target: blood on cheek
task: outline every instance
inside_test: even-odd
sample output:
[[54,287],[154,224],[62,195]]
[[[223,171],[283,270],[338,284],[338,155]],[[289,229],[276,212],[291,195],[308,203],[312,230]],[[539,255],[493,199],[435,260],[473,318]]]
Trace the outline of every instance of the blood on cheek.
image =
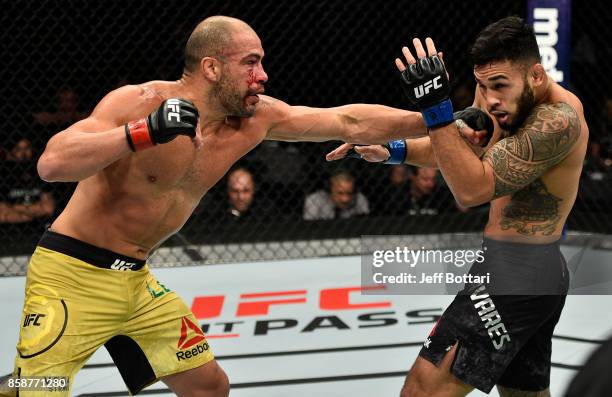
[[255,76],[254,69],[250,69],[248,73],[247,82],[248,85],[250,85],[256,82]]

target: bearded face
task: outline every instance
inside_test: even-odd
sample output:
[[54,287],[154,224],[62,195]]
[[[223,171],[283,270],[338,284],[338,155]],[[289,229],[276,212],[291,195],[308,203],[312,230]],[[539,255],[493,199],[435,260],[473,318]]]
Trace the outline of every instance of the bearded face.
[[525,78],[523,90],[516,101],[516,111],[512,114],[511,114],[507,125],[499,125],[503,128],[508,130],[512,133],[515,133],[523,124],[531,112],[535,104],[535,98],[533,90],[528,84]]
[[237,79],[232,79],[229,73],[223,73],[220,79],[211,91],[212,98],[218,102],[226,113],[230,116],[241,117],[251,117],[255,111],[255,104],[248,100],[253,97],[253,93],[250,93],[249,90],[241,90],[238,83]]

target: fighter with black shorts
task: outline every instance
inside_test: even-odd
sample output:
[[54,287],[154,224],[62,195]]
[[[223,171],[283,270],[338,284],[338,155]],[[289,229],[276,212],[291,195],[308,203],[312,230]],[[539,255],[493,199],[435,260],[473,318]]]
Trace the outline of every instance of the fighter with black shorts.
[[[403,162],[417,166],[438,167],[458,203],[467,208],[490,202],[489,219],[484,231],[485,261],[472,265],[471,274],[491,273],[491,281],[486,285],[468,285],[454,300],[431,332],[407,377],[401,393],[402,397],[463,396],[476,388],[488,393],[496,384],[501,396],[549,397],[551,337],[563,307],[568,286],[568,274],[559,247],[563,226],[575,201],[588,139],[588,130],[581,102],[576,96],[553,81],[546,73],[541,63],[539,50],[533,29],[518,17],[507,17],[488,26],[480,32],[471,50],[477,87],[473,106],[484,110],[494,118],[495,129],[492,139],[481,153],[475,153],[459,136],[472,130],[465,123],[453,122],[448,75],[431,39],[426,39],[426,50],[419,39],[413,39],[416,58],[406,46],[402,50],[405,60],[396,59],[404,90],[410,101],[421,110],[429,131],[429,137],[391,142],[386,146],[364,146],[353,148],[367,161]],[[354,146],[345,144],[328,154],[328,161],[345,157]]]
[[552,335],[564,305],[569,283],[569,275],[558,241],[540,245],[500,241],[485,238],[482,247],[484,260],[473,264],[469,272],[473,275],[490,275],[488,284],[467,284],[458,294],[431,331],[419,355],[435,365],[439,365],[448,351],[456,344],[455,358],[451,366],[451,372],[464,382],[488,393],[496,384],[509,388],[523,390],[545,390],[549,385]]

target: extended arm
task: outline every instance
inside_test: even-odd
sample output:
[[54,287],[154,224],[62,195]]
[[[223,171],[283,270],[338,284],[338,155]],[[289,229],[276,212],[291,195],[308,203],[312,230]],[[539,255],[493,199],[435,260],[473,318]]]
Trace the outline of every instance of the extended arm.
[[531,183],[567,156],[580,135],[580,120],[575,110],[565,103],[537,105],[516,134],[500,141],[485,153],[482,161],[464,144],[453,123],[430,133],[434,152],[443,175],[457,201],[464,206],[475,206],[518,191]]
[[421,114],[380,105],[356,104],[330,108],[315,108],[300,106],[291,106],[281,101],[270,97],[262,96],[262,110],[269,120],[270,126],[266,139],[289,141],[310,141],[317,142],[331,140],[342,140],[349,143],[368,144],[379,144],[394,139],[423,136],[426,132],[424,123]]
[[[411,165],[438,168],[429,137],[420,137],[401,141],[389,142],[388,147],[377,145],[354,147],[355,151],[365,160],[371,162],[388,162],[394,164],[402,161]],[[458,126],[462,125],[460,131],[463,138],[468,142],[471,149],[478,157],[482,157],[486,148],[480,146],[489,146],[495,141],[491,138],[495,135],[493,122],[488,114],[481,109],[474,107],[469,107],[453,114]],[[345,157],[353,148],[353,144],[344,144],[328,154],[326,157],[328,161],[337,160]],[[394,148],[392,157],[389,148]]]
[[[416,166],[432,168],[437,168],[437,164],[434,155],[429,137],[420,137],[406,140],[406,158],[405,163]],[[386,147],[379,145],[357,146],[346,143],[341,145],[326,155],[326,160],[331,161],[343,159],[353,150],[360,155],[363,160],[370,162],[384,162],[391,156]]]

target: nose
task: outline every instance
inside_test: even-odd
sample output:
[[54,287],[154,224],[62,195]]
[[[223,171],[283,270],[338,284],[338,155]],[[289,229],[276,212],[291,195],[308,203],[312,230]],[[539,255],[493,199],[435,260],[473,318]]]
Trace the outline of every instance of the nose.
[[260,84],[265,84],[268,80],[268,76],[263,67],[264,66],[261,66],[258,71],[256,81]]
[[494,109],[501,104],[501,103],[500,99],[496,96],[489,93],[486,97],[486,101],[489,109]]

